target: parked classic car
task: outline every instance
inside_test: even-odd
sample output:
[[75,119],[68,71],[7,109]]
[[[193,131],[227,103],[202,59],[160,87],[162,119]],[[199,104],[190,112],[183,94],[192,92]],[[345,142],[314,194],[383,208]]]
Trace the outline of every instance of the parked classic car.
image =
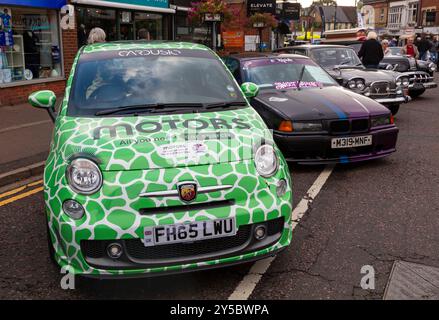
[[390,109],[393,115],[398,112],[400,103],[407,103],[410,99],[406,90],[409,84],[409,78],[399,73],[393,71],[372,69],[366,69],[362,64],[355,51],[350,47],[338,45],[303,45],[276,49],[275,52],[300,54],[310,57],[322,67],[341,85],[353,91],[364,95],[375,100]]
[[251,98],[251,104],[261,116],[269,128],[273,130],[274,139],[287,160],[304,164],[339,163],[355,162],[384,157],[395,151],[398,132],[398,128],[393,124],[393,117],[387,108],[373,100],[342,87],[323,69],[307,56],[289,54],[271,55],[239,54],[222,58],[239,83],[244,86],[249,82],[256,84],[259,88],[259,94]]
[[[433,75],[437,68],[436,64],[430,61],[425,61],[406,56],[401,54],[401,47],[391,47],[390,50],[393,53],[384,57],[380,64],[380,69],[391,70],[404,73],[404,75],[409,77],[409,95],[413,98],[417,97],[424,93],[427,89],[436,88],[437,84],[434,80]],[[362,42],[360,41],[342,41],[338,44],[348,45],[357,52],[360,50]]]

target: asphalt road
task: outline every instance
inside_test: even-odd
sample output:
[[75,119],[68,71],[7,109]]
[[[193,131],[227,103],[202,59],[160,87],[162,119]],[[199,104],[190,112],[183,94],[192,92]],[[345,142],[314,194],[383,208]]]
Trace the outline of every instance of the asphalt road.
[[[251,294],[249,299],[382,299],[394,260],[404,260],[439,267],[439,191],[439,89],[435,89],[401,108],[395,120],[400,130],[397,153],[384,159],[353,165],[337,165],[303,219],[295,229],[291,246],[278,255]],[[87,299],[91,298],[170,299],[227,299],[250,269],[251,264],[181,275],[139,280],[89,281],[81,283],[76,290],[63,290],[60,286],[61,275],[50,263],[47,251],[43,207],[42,193],[38,192],[0,207],[0,299]],[[298,203],[324,167],[291,166],[293,177],[294,205]],[[372,265],[376,273],[375,290],[364,290],[360,287],[361,269],[365,265]]]

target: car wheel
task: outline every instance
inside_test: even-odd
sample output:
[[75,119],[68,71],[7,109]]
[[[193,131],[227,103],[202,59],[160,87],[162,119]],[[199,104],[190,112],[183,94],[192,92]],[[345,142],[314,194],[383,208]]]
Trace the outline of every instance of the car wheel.
[[49,227],[47,222],[46,224],[46,233],[48,249],[49,257],[52,263],[59,268],[58,264],[55,259],[55,252],[52,241],[51,240]]
[[396,115],[399,110],[400,105],[391,105],[387,106],[390,111],[391,111],[392,115]]
[[411,90],[409,91],[409,95],[413,98],[419,97],[421,95],[425,92],[425,89],[421,90]]

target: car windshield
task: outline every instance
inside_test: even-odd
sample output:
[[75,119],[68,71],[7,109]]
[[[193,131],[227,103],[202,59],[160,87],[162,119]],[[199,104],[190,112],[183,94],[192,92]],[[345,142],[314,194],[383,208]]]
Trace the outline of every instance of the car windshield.
[[103,52],[82,54],[77,66],[71,91],[67,115],[86,115],[105,114],[108,110],[132,107],[131,113],[138,112],[135,106],[145,107],[151,110],[155,107],[160,107],[165,113],[164,104],[174,108],[183,106],[187,109],[192,104],[197,106],[212,104],[224,105],[236,102],[242,106],[245,101],[239,88],[217,57],[207,50],[171,49],[138,49],[134,50],[116,50]]
[[311,51],[311,57],[320,65],[326,68],[332,68],[340,66],[360,66],[361,62],[355,52],[352,48],[334,48],[326,47],[319,49],[315,49]]
[[274,87],[278,89],[292,88],[317,87],[337,84],[324,70],[309,59],[299,58],[275,58],[257,59],[243,62],[243,67],[245,82],[251,82],[255,83],[261,88],[269,88]]

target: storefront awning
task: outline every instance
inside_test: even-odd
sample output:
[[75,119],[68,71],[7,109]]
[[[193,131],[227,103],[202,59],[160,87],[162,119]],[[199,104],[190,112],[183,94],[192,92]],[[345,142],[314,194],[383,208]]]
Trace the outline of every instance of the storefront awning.
[[1,6],[6,5],[15,5],[19,6],[36,7],[58,9],[65,5],[66,4],[66,0],[0,0],[0,4]]
[[70,2],[77,4],[108,7],[135,10],[152,12],[171,13],[175,13],[175,9],[170,9],[168,6],[168,1],[158,0],[116,0],[112,1],[104,0],[73,0]]

